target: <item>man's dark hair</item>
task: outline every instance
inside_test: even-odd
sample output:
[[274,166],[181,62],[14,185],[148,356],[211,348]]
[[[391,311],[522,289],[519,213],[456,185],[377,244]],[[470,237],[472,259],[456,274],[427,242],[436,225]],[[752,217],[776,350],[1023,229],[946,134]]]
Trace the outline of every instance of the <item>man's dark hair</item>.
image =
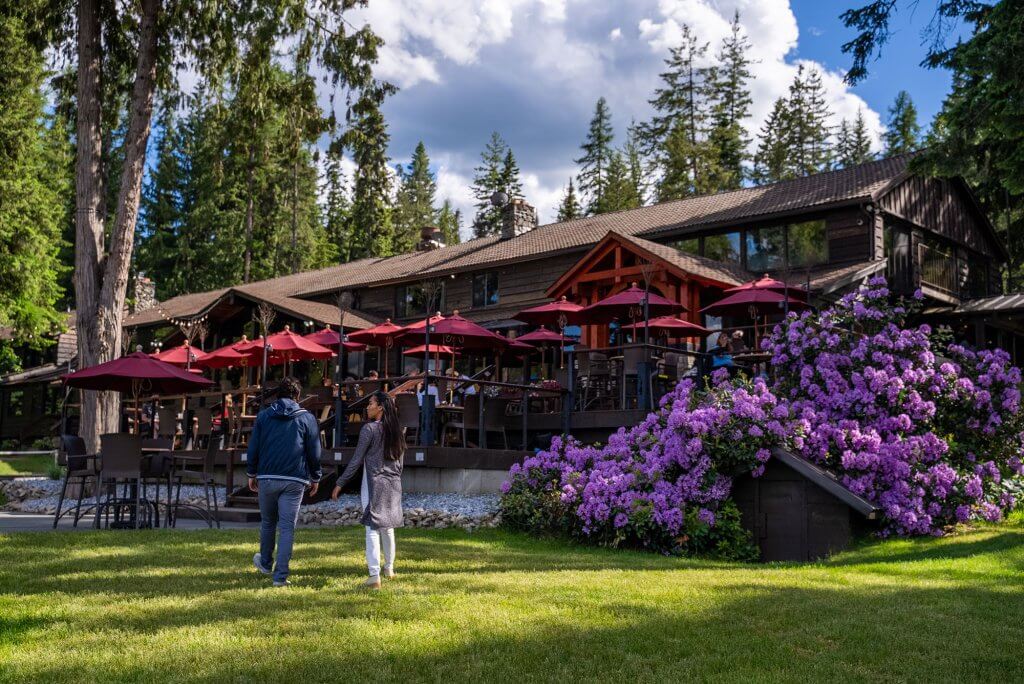
[[295,400],[299,398],[302,392],[302,386],[298,380],[293,377],[285,377],[280,382],[276,390],[276,396],[279,398],[289,398]]

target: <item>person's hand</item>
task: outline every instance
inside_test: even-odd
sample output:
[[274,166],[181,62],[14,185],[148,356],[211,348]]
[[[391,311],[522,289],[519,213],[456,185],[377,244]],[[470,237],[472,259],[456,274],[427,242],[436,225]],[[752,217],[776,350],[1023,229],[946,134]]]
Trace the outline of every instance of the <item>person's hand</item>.
[[336,485],[334,489],[331,496],[332,500],[337,501],[341,493],[341,487]]
[[318,482],[312,482],[309,487],[308,496],[311,497],[315,496],[318,490]]
[[248,489],[253,492],[258,492],[258,483],[255,477],[248,477]]

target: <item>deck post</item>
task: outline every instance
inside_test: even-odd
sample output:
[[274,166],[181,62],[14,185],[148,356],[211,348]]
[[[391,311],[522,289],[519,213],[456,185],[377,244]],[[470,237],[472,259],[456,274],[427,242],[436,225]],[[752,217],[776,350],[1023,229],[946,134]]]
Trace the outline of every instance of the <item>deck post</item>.
[[431,446],[434,442],[434,422],[435,408],[433,395],[425,392],[422,399],[422,405],[420,413],[420,437],[419,441],[421,446]]
[[528,386],[524,385],[522,396],[521,409],[522,448],[524,451],[528,449],[528,419],[529,403]]
[[569,355],[567,372],[567,390],[562,396],[562,430],[563,436],[570,434],[572,429],[572,415],[575,405],[575,354],[574,350],[570,350],[567,355]]
[[487,449],[487,433],[485,423],[485,405],[486,397],[483,392],[483,387],[481,386],[478,396],[478,445],[480,449]]
[[642,361],[638,363],[637,376],[638,404],[638,408],[649,411],[651,410],[651,378],[650,365],[648,361]]

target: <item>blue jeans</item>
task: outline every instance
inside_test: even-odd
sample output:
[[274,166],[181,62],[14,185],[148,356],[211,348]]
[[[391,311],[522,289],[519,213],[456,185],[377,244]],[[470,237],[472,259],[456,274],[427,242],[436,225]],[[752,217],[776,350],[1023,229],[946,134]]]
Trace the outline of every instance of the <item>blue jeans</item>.
[[[260,479],[258,483],[258,499],[261,518],[260,541],[261,560],[266,568],[273,568],[273,580],[278,582],[286,580],[289,574],[289,566],[300,505],[306,487],[303,483],[291,480],[269,479]],[[273,563],[275,544],[275,533],[278,528],[280,532],[276,567]]]

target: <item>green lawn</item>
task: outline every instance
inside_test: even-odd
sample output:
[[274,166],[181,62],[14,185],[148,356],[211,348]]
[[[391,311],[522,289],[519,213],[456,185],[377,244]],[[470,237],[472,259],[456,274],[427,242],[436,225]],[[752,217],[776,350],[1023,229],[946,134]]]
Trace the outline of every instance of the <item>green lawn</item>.
[[300,530],[290,589],[274,589],[250,567],[256,531],[40,533],[0,536],[0,680],[119,681],[444,681],[716,680],[945,681],[1021,681],[1024,671],[1024,525],[1019,518],[1011,523],[980,528],[953,538],[871,542],[822,564],[761,566],[692,561],[569,546],[496,531],[483,532],[399,530],[399,577],[377,594],[357,589],[363,577],[361,529]]
[[0,458],[0,476],[41,475],[47,474],[49,469],[54,463],[54,457],[51,455],[34,455],[30,456],[4,457]]

